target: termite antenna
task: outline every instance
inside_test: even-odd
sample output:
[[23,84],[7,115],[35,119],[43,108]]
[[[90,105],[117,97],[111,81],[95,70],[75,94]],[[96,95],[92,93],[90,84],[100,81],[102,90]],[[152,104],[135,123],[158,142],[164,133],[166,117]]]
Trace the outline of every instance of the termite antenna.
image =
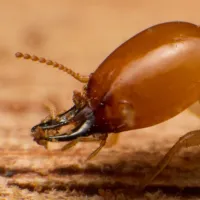
[[78,73],[75,72],[69,68],[68,68],[63,65],[58,63],[51,60],[48,60],[42,57],[40,57],[40,58],[34,55],[26,54],[20,53],[22,52],[18,52],[14,55],[18,58],[23,58],[27,60],[37,61],[41,63],[46,63],[44,64],[50,65],[63,71],[75,78],[77,80],[83,83],[87,83],[89,79],[89,77],[87,76],[83,76]]

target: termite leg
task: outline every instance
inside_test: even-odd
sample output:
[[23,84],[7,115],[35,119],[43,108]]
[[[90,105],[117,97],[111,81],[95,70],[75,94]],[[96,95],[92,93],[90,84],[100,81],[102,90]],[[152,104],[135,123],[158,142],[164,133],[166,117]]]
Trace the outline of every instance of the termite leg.
[[195,146],[199,146],[200,144],[200,130],[196,130],[187,133],[180,138],[167,153],[164,157],[157,165],[155,169],[156,170],[152,172],[150,177],[149,177],[143,182],[145,183],[141,185],[140,189],[142,190],[147,186],[160,174],[170,161],[176,152],[177,153],[181,148],[185,148]]
[[42,140],[45,139],[45,140],[54,142],[61,141],[73,141],[68,144],[69,145],[64,146],[62,150],[65,150],[70,148],[75,145],[79,142],[100,141],[100,146],[93,152],[90,155],[87,159],[88,160],[89,160],[96,156],[98,153],[103,147],[106,143],[106,140],[108,135],[106,134],[102,134],[100,135],[96,138],[86,138],[86,136],[89,136],[88,132],[93,124],[93,120],[91,119],[89,119],[81,125],[78,129],[71,134],[65,134],[61,135],[49,136],[45,138],[41,138]]
[[[100,140],[100,146],[94,151],[90,154],[86,160],[90,160],[96,156],[105,145],[106,144],[106,140],[108,135],[107,134],[103,134],[98,137],[94,138],[81,137],[77,138],[64,146],[61,150],[64,151],[69,149],[76,145],[79,142],[99,142]],[[53,140],[51,141],[55,141],[57,140]],[[54,137],[55,139],[55,136]]]
[[87,137],[83,138],[85,137],[81,137],[79,138],[78,138],[74,140],[63,146],[61,150],[64,151],[69,149],[76,145],[77,143],[82,142],[98,142],[99,140],[99,138],[89,138]]
[[44,104],[44,105],[48,110],[50,114],[51,119],[56,119],[57,114],[57,110],[55,105],[51,102],[50,101],[46,101]]
[[119,140],[120,134],[112,133],[114,134],[110,134],[108,138],[105,146],[106,148],[110,148],[117,144]]
[[100,140],[100,146],[88,156],[87,160],[90,160],[96,156],[105,145],[106,144],[106,140],[108,136],[108,134],[103,134],[102,137],[97,138]]
[[200,118],[200,104],[199,106],[200,102],[200,101],[198,101],[196,102],[188,108],[188,111],[192,114],[199,118]]
[[100,146],[94,151],[90,154],[86,160],[90,160],[96,156],[100,151],[106,143],[107,134],[103,134],[105,135],[101,135],[101,137],[95,138],[78,138],[71,142],[65,145],[62,149],[62,151],[64,151],[74,146],[79,142],[99,142],[100,140]]

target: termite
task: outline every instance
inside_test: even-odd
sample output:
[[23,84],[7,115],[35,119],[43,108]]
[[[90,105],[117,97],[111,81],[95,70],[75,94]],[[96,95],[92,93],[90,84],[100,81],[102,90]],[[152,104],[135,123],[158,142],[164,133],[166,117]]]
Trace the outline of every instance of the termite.
[[[72,141],[62,148],[67,149],[79,142],[92,141],[100,141],[100,146],[88,158],[94,157],[100,150],[105,145],[108,134],[112,133],[116,134],[121,132],[148,127],[158,124],[172,118],[186,109],[191,105],[200,99],[200,27],[192,23],[175,21],[155,25],[142,31],[125,42],[113,51],[99,66],[95,71],[88,76],[83,76],[62,65],[55,62],[27,54],[17,53],[16,56],[51,65],[69,74],[84,84],[84,88],[82,92],[75,92],[73,98],[74,106],[67,111],[50,118],[37,125],[32,128],[33,136],[37,142],[43,144],[47,141]],[[200,130],[194,130],[183,135],[173,146],[159,163],[151,175],[143,184],[143,188],[147,186],[166,166],[172,158],[175,153],[183,147],[188,147],[200,145]],[[65,133],[59,134],[60,127],[72,125],[71,130]],[[98,137],[91,138],[87,136],[98,134]],[[53,135],[49,134],[51,130]]]

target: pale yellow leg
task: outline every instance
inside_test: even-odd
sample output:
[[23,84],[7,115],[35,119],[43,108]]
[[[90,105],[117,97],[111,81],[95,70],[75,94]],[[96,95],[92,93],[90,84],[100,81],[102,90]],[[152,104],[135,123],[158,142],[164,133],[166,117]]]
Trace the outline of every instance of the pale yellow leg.
[[44,104],[44,105],[48,110],[50,114],[51,119],[55,119],[57,115],[57,111],[56,107],[52,102],[48,101],[47,100]]
[[78,138],[70,142],[63,146],[61,150],[64,151],[69,149],[76,145],[78,142],[98,142],[99,140],[99,138],[90,138],[84,137],[86,138],[83,137],[79,137],[81,138]]
[[198,101],[192,105],[188,108],[188,112],[189,110],[190,112],[191,113],[199,118],[200,118],[200,107],[199,103],[200,105],[200,101]]
[[76,139],[71,142],[70,142],[64,146],[61,150],[64,151],[69,149],[76,145],[79,142],[99,142],[100,140],[100,146],[93,152],[88,156],[87,160],[89,160],[95,157],[103,147],[106,144],[107,134],[104,134],[96,138],[92,138],[82,137]]
[[174,155],[176,153],[182,148],[186,147],[199,146],[200,144],[200,130],[196,130],[187,133],[179,139],[167,153],[164,157],[157,165],[155,169],[151,174],[144,182],[141,186],[140,189],[144,189],[147,186],[160,174],[170,161]]
[[106,148],[110,148],[118,143],[119,139],[119,134],[113,133],[115,134],[110,134],[108,138],[105,146]]
[[100,146],[93,152],[88,156],[87,160],[90,160],[96,156],[105,145],[106,144],[107,134],[105,137],[101,139]]

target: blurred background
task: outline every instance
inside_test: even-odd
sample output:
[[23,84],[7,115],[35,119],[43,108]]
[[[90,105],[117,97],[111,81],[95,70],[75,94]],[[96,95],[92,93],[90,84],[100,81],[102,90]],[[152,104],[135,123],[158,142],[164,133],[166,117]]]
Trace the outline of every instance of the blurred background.
[[[50,100],[55,103],[60,110],[67,109],[72,105],[72,96],[73,90],[82,90],[82,85],[71,77],[62,72],[47,66],[29,61],[16,59],[14,54],[19,51],[32,54],[59,62],[71,68],[75,71],[87,75],[94,71],[106,57],[118,46],[134,35],[150,26],[163,22],[176,20],[192,22],[196,24],[200,24],[199,0],[170,0],[166,1],[156,0],[107,0],[95,1],[69,0],[61,1],[45,0],[41,1],[37,0],[29,1],[0,0],[0,116],[0,164],[2,169],[2,178],[8,169],[12,171],[22,168],[46,169],[48,172],[47,166],[51,166],[51,159],[59,159],[55,157],[49,159],[47,151],[33,142],[30,133],[30,128],[41,120],[48,114],[43,105],[46,100]],[[112,150],[105,149],[97,160],[105,158],[106,154],[118,152],[115,157],[120,160],[120,152],[147,151],[160,151],[160,148],[168,148],[182,135],[188,131],[200,128],[199,119],[188,111],[186,111],[176,117],[166,122],[151,128],[123,133],[121,134],[119,143]],[[70,154],[79,156],[78,152],[86,151],[86,156],[91,150],[91,146],[79,144]],[[64,153],[56,163],[70,163],[67,160],[68,153]],[[10,179],[10,183],[20,186],[19,177],[15,176]],[[32,156],[38,151],[39,152],[36,157],[30,159],[29,150]],[[42,151],[43,158],[39,159]],[[197,105],[193,110],[199,109]],[[3,181],[8,179],[4,177]]]

